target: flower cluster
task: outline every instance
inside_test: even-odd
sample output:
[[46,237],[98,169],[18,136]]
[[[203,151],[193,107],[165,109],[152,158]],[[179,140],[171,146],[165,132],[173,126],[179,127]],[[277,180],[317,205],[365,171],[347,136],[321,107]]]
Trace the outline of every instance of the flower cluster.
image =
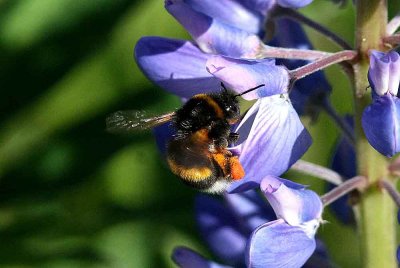
[[[135,46],[135,59],[145,75],[159,86],[186,101],[195,94],[219,91],[221,82],[239,95],[252,87],[257,89],[242,95],[245,100],[256,100],[233,131],[239,134],[239,138],[229,150],[238,157],[245,172],[245,178],[231,183],[223,197],[225,204],[208,196],[200,196],[196,203],[196,213],[200,231],[213,252],[228,265],[254,267],[317,267],[329,263],[321,243],[315,237],[322,220],[323,207],[349,192],[365,184],[365,177],[356,176],[356,154],[353,146],[354,134],[349,124],[334,112],[328,99],[332,89],[321,70],[331,64],[355,59],[357,52],[319,53],[315,52],[298,22],[277,16],[282,12],[299,8],[307,5],[313,0],[259,0],[239,1],[223,0],[219,1],[203,0],[165,0],[165,9],[191,34],[192,40],[180,40],[161,37],[142,37]],[[372,102],[365,110],[362,116],[362,125],[366,136],[372,147],[389,158],[400,151],[400,109],[398,95],[400,76],[400,55],[394,51],[386,53],[371,50],[368,78],[372,89]],[[344,131],[347,137],[339,146],[332,168],[341,174],[335,173],[339,180],[339,186],[332,190],[333,194],[321,196],[303,186],[280,177],[302,157],[312,143],[311,137],[298,115],[310,115],[315,119],[321,109],[325,109]],[[191,249],[180,247],[174,251],[173,258],[180,267],[227,267],[206,259]],[[162,125],[156,131],[161,150],[165,150],[165,144],[172,134]],[[350,47],[342,40],[328,33],[333,40],[346,49]],[[344,220],[350,222],[353,216],[347,208]],[[353,72],[353,66],[347,62],[342,67]],[[341,179],[356,177],[342,184]],[[258,189],[268,204],[257,193]],[[269,28],[272,23],[276,32]],[[321,173],[322,178],[329,176]]]
[[[225,194],[223,202],[212,197],[201,194],[196,201],[196,217],[201,234],[213,252],[217,256],[227,264],[236,267],[241,267],[245,265],[252,267],[301,267],[307,260],[306,267],[321,267],[329,264],[325,249],[322,243],[314,238],[323,207],[316,194],[300,185],[274,177],[268,177],[263,180],[261,188],[264,196],[271,204],[266,204],[256,192],[252,191],[236,194]],[[182,267],[214,267],[215,263],[199,256],[198,254],[186,248],[178,247],[173,254],[174,261]],[[197,264],[201,257],[202,265]]]
[[[245,178],[239,182],[232,184],[229,191],[236,192],[247,190],[258,186],[263,178],[268,175],[279,176],[301,157],[311,144],[311,137],[302,124],[289,99],[288,90],[290,78],[288,68],[276,64],[274,59],[256,59],[257,51],[266,46],[261,42],[260,35],[262,22],[266,20],[266,15],[262,16],[258,11],[262,2],[265,10],[272,10],[272,6],[279,5],[288,6],[290,1],[275,2],[269,1],[261,1],[256,5],[242,4],[232,1],[224,1],[224,8],[220,9],[214,1],[175,1],[165,2],[166,9],[189,31],[195,42],[154,37],[144,37],[136,44],[135,57],[138,65],[149,78],[160,86],[185,100],[196,94],[219,90],[221,81],[230,88],[239,93],[263,83],[265,86],[242,96],[248,100],[257,99],[257,101],[247,113],[235,131],[239,133],[240,139],[232,149],[239,157],[240,161],[246,172]],[[254,21],[260,26],[256,29],[249,27],[255,25]],[[305,4],[297,1],[294,7]],[[242,16],[231,16],[233,12]]]

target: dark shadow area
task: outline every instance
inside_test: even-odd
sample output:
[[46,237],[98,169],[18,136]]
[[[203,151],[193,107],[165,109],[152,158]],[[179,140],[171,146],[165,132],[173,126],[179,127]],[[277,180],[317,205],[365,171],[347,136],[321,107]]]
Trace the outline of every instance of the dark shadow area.
[[47,38],[20,52],[7,50],[3,47],[0,47],[1,62],[0,69],[0,87],[2,90],[2,97],[0,100],[0,120],[7,118],[12,111],[18,110],[28,104],[40,94],[57,82],[75,65],[107,44],[109,35],[116,24],[124,13],[134,2],[127,0],[121,0],[116,2],[117,4],[110,5],[110,9],[97,9],[92,13],[82,17],[72,25],[61,32],[49,32]]

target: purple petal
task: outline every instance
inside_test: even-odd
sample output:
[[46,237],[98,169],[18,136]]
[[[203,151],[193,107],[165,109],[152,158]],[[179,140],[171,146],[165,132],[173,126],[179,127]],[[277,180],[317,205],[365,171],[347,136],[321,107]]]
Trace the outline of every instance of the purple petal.
[[176,247],[173,252],[172,257],[173,260],[179,267],[184,268],[227,268],[231,266],[228,266],[222,265],[208,260],[196,252],[188,248],[184,247]]
[[398,53],[394,51],[387,53],[372,50],[370,57],[370,66],[368,74],[368,78],[372,88],[377,95],[381,96],[389,92],[396,97],[398,91],[400,79],[400,57]]
[[262,41],[255,35],[221,22],[193,9],[181,0],[168,0],[166,3],[166,8],[170,14],[174,16],[185,28],[203,51],[210,54],[220,54],[235,57],[242,57],[246,55],[255,55],[262,44]]
[[242,0],[243,4],[249,8],[250,9],[260,13],[261,14],[266,15],[271,9],[275,7],[276,3],[276,0]]
[[253,60],[237,59],[220,56],[213,56],[206,62],[207,70],[213,75],[224,82],[229,87],[239,93],[263,84],[266,85],[256,90],[243,95],[244,99],[249,100],[273,95],[287,93],[289,82],[289,75],[287,69],[284,67],[275,65],[275,61],[270,59],[258,60]]
[[245,177],[241,180],[231,184],[228,191],[233,192],[244,191],[259,185],[262,179],[269,175],[279,176],[289,169],[292,164],[294,163],[304,154],[311,144],[311,137],[302,124],[297,114],[290,103],[285,97],[275,96],[259,99],[247,113],[236,131],[240,136],[238,144],[234,149],[240,153],[240,161],[246,173]]
[[[306,34],[300,24],[297,22],[287,18],[278,18],[275,20],[276,26],[276,33],[272,42],[276,46],[286,47],[290,48],[307,49],[313,49],[313,48]],[[298,65],[292,66],[293,69],[305,64],[300,64]],[[304,62],[303,60],[292,60],[289,62],[295,62],[299,61]]]
[[281,6],[289,8],[300,8],[305,6],[311,3],[314,0],[277,0],[277,3]]
[[272,207],[267,204],[256,191],[248,191],[243,193],[233,194],[225,194],[225,199],[227,202],[228,206],[237,218],[241,219],[242,228],[246,229],[249,234],[256,228],[262,224],[269,221],[276,219],[275,213],[272,208]]
[[249,242],[246,257],[247,266],[252,268],[277,267],[289,267],[294,268],[302,266],[312,254],[316,248],[316,244],[314,238],[310,238],[300,227],[294,227],[289,225],[280,219],[263,225],[256,229],[251,236]]
[[239,264],[244,262],[244,251],[246,246],[247,236],[241,232],[238,222],[232,212],[216,199],[206,195],[199,195],[196,200],[195,211],[196,209],[196,221],[198,224],[201,234],[215,255],[224,260],[230,264]]
[[377,151],[386,156],[391,157],[396,153],[400,151],[400,100],[396,97],[389,94],[375,98],[372,104],[365,109],[362,118],[362,125],[366,136],[369,142]]
[[253,34],[258,34],[260,30],[263,26],[263,19],[261,15],[257,12],[255,10],[251,10],[238,1],[226,0],[184,0],[185,3],[195,10],[218,20],[222,22],[240,29]]
[[163,38],[161,37],[144,37],[139,40],[135,48],[135,55],[136,61],[143,72],[147,77],[161,87],[174,94],[183,97],[189,98],[198,93],[202,93],[216,91],[220,89],[220,81],[208,73],[205,68],[206,62],[210,56],[201,52],[193,43],[187,41]]
[[[273,208],[278,218],[283,218],[290,226],[301,226],[305,228],[305,232],[311,234],[315,233],[320,221],[323,208],[322,202],[319,197],[315,192],[299,187],[299,185],[273,176],[268,176],[263,179],[260,186],[266,197]],[[310,225],[306,227],[306,226],[309,221]]]

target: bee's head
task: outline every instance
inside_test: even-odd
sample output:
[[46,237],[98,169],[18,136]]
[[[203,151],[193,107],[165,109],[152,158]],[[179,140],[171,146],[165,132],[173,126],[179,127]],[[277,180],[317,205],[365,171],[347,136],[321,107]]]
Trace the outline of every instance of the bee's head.
[[240,113],[239,102],[237,98],[238,97],[252,91],[261,87],[265,85],[263,84],[259,85],[253,88],[247,90],[239,94],[236,94],[231,91],[228,90],[222,82],[221,84],[221,88],[222,88],[221,92],[218,97],[220,100],[219,102],[223,110],[227,121],[232,124],[236,123],[240,117]]
[[225,117],[228,122],[232,124],[237,122],[237,121],[240,117],[240,111],[239,102],[234,92],[227,90],[223,84],[222,85],[222,91],[218,94],[219,104],[223,111]]

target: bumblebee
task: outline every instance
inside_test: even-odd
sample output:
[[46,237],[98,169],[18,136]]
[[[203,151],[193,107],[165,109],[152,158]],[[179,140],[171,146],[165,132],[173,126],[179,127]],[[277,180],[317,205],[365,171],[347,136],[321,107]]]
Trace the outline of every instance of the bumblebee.
[[239,137],[237,133],[231,132],[231,125],[236,123],[240,118],[240,111],[237,97],[263,86],[263,84],[236,95],[230,91],[221,83],[222,89],[219,93],[198,94],[189,99],[181,108],[173,112],[154,117],[146,118],[142,112],[136,111],[119,111],[112,114],[106,119],[107,129],[112,132],[123,132],[150,128],[170,121],[176,132],[173,138],[167,144],[167,162],[172,172],[181,178],[184,183],[202,191],[210,193],[221,193],[233,180],[239,180],[244,177],[245,173],[238,157],[233,155],[227,148],[229,144],[236,142]]

